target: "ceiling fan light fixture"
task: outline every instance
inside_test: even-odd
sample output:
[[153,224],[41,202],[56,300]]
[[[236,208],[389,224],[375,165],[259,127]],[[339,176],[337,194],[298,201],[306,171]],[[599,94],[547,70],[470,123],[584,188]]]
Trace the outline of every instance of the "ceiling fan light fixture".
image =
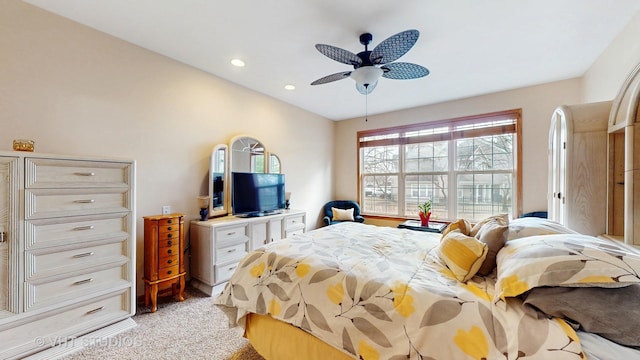
[[367,88],[370,84],[374,84],[383,74],[383,70],[377,67],[373,66],[363,66],[358,68],[351,72],[350,77],[356,81],[356,83]]

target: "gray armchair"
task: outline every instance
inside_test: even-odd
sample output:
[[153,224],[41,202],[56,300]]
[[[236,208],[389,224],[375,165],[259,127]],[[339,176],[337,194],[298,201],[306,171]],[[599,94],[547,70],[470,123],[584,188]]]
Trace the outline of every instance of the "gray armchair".
[[360,207],[358,203],[354,201],[350,200],[335,200],[327,203],[324,207],[324,216],[323,221],[325,225],[331,225],[343,221],[334,221],[333,216],[332,207],[340,209],[347,210],[353,207],[353,214],[354,222],[358,222],[363,223],[364,219],[360,214]]

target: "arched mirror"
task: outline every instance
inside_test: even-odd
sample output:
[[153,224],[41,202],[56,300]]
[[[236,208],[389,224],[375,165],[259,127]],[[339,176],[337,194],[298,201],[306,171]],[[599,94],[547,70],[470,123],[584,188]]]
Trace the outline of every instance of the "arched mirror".
[[228,204],[228,181],[227,181],[229,173],[228,168],[228,145],[222,144],[214,147],[211,154],[209,176],[209,202],[210,200],[209,213],[209,217],[224,215],[228,214],[227,202]]
[[281,173],[281,165],[280,160],[278,156],[274,154],[269,154],[269,168],[268,166],[269,173]]
[[243,136],[232,139],[231,146],[231,172],[240,172],[263,173],[267,172],[267,165],[265,161],[265,147],[260,141],[254,138],[245,136]]
[[267,152],[264,145],[258,140],[253,137],[241,135],[231,139],[229,146],[223,144],[215,146],[211,155],[209,190],[210,203],[209,216],[212,217],[226,215],[231,212],[231,204],[232,185],[230,180],[232,172],[259,173],[282,173],[281,162],[277,155]]

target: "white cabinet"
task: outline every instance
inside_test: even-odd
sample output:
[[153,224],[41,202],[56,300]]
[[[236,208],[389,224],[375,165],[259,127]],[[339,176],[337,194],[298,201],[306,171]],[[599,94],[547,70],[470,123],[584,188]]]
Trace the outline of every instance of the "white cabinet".
[[607,216],[608,222],[607,235],[612,238],[622,240],[628,244],[640,246],[640,63],[632,71],[625,81],[613,102],[609,122],[609,135],[608,210]]
[[583,234],[600,235],[604,233],[606,228],[607,178],[607,126],[611,102],[602,102],[558,107],[552,115],[549,139],[549,175],[548,214],[549,218]]
[[87,343],[86,339],[98,339],[106,334],[112,335],[136,325],[130,317],[135,313],[135,226],[134,217],[135,163],[131,161],[96,159],[27,153],[0,153],[0,278],[2,282],[0,296],[0,358],[19,358],[34,354],[39,358],[47,358],[73,351]]
[[202,291],[212,296],[216,286],[228,281],[237,267],[240,260],[249,252],[271,242],[305,231],[305,211],[287,210],[282,213],[263,217],[247,218],[241,218],[233,216],[227,216],[206,221],[192,221],[190,230],[191,262],[190,272],[193,285]]

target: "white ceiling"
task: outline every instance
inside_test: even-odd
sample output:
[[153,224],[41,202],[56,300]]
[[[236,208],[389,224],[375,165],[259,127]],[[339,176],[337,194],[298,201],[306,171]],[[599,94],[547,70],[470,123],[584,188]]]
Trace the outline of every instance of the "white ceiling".
[[[360,33],[369,32],[374,36],[370,49],[389,36],[408,29],[418,29],[421,35],[415,46],[398,61],[418,63],[432,71],[427,77],[411,80],[380,79],[378,86],[368,98],[369,115],[582,76],[640,8],[640,0],[348,0],[28,0],[24,1],[233,82],[333,120],[340,120],[363,116],[365,112],[365,96],[356,91],[353,80],[347,79],[311,87],[310,82],[326,75],[352,69],[321,54],[313,47],[317,43],[329,44],[357,53],[364,50],[358,39]],[[237,56],[247,63],[245,68],[235,68],[228,62]],[[284,90],[284,84],[296,85],[295,91]]]

